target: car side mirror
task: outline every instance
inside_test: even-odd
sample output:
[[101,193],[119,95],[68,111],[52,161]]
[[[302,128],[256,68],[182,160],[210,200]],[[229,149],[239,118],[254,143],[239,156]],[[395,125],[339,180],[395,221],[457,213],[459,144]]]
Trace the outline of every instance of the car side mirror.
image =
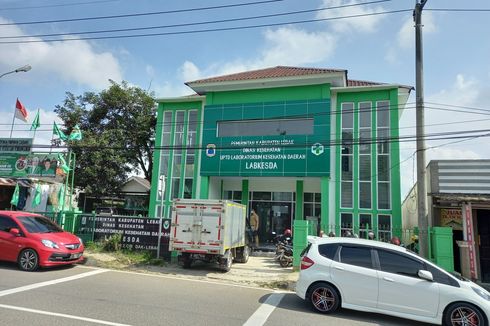
[[431,272],[426,270],[419,270],[418,272],[418,276],[422,279],[432,282],[433,280],[433,276]]
[[9,231],[9,233],[13,234],[13,235],[18,237],[21,236],[20,231],[18,228],[11,228]]

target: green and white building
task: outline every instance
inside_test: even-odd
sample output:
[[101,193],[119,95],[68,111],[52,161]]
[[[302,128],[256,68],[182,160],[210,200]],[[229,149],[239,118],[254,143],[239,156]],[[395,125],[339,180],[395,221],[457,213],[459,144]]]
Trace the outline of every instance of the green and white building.
[[291,228],[295,219],[308,219],[327,233],[333,230],[337,235],[348,230],[365,237],[367,229],[373,229],[379,239],[389,239],[395,230],[401,228],[400,159],[398,137],[400,116],[412,88],[405,86],[347,79],[347,70],[288,67],[280,66],[270,68],[198,80],[186,83],[196,94],[190,96],[158,99],[158,115],[155,144],[153,176],[149,212],[150,216],[169,218],[173,198],[228,199],[246,204],[249,210],[254,208],[260,218],[259,236],[264,241],[272,231],[281,233],[287,228]]

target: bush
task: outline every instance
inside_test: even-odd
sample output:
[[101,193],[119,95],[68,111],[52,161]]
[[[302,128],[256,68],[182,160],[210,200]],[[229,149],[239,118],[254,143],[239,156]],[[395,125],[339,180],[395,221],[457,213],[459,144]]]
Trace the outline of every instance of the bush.
[[102,250],[110,252],[116,251],[120,251],[121,249],[122,235],[120,234],[113,234],[108,238],[104,239],[101,244],[102,246]]

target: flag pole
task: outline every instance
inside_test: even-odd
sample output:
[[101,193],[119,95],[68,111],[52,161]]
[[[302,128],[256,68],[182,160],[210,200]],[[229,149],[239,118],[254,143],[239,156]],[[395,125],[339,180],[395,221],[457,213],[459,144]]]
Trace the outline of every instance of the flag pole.
[[14,111],[12,123],[11,128],[10,134],[10,138],[12,138],[12,136],[15,120],[15,115],[17,108],[15,108]]

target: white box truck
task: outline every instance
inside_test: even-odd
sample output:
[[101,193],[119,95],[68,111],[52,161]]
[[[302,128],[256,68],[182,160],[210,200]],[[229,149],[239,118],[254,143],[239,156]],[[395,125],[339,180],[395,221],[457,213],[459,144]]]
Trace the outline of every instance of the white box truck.
[[247,263],[249,257],[250,249],[247,242],[246,231],[246,206],[231,201],[203,199],[174,199],[172,207],[172,215],[169,246],[169,250],[179,252],[179,259],[185,268],[190,268],[193,262],[197,260],[209,262],[217,262],[222,270],[229,271],[233,262]]

